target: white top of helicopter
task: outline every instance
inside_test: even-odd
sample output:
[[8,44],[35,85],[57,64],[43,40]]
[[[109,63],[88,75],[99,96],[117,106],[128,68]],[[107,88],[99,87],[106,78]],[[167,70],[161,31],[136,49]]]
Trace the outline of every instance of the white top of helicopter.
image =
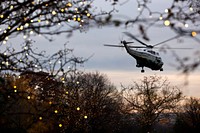
[[[147,48],[142,49],[140,48],[136,48],[135,50],[138,50],[136,51],[141,52],[153,55],[154,56],[159,56],[159,53]],[[133,50],[135,49],[131,49]]]

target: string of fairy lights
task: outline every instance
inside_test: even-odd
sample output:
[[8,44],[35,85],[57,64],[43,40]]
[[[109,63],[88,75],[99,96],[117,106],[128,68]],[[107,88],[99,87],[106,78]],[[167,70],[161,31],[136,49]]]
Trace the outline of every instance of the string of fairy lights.
[[[85,0],[79,1],[78,1],[74,7],[74,2],[69,2],[65,3],[63,0],[64,6],[58,10],[54,10],[50,11],[51,17],[58,16],[56,15],[72,12],[70,17],[66,18],[65,19],[65,23],[73,23],[77,22],[79,25],[79,27],[83,27],[85,21],[86,21],[92,17],[92,15],[88,10],[84,10],[83,14],[79,7],[83,7],[88,6],[90,5],[90,1]],[[51,19],[52,18],[47,18],[43,15],[39,15],[39,17],[29,20],[29,18],[25,17],[23,19],[24,23],[22,25],[12,26],[13,23],[11,22],[4,23],[0,29],[0,35],[8,34],[9,35],[8,33],[12,31],[16,31],[22,33],[23,33],[23,39],[25,40],[29,39],[30,36],[35,36],[36,34],[41,35],[37,33],[35,33],[34,29],[29,28],[34,24],[42,26],[43,25],[49,26],[53,25]],[[169,9],[165,9],[163,14],[160,14],[160,16],[156,18],[162,22],[163,22],[163,25],[168,27],[172,25],[173,21],[174,20],[170,20],[166,17],[169,13],[173,12]],[[7,19],[10,21],[18,15],[16,12],[14,12],[9,15],[11,16],[7,16],[4,14],[0,14],[0,22],[2,22]],[[47,1],[39,0],[33,0],[32,5],[36,6],[36,5]],[[13,92],[16,93],[20,93],[18,86],[16,85],[17,84],[13,85]],[[2,44],[6,45],[10,39],[9,36],[5,36],[3,42],[2,40]],[[12,5],[8,4],[9,7],[4,7],[11,11],[15,9],[15,5],[14,4]],[[185,28],[189,28],[189,23],[179,23],[179,25]],[[1,64],[4,65],[8,66],[11,64],[8,60],[6,61],[2,61]],[[191,36],[193,37],[197,36],[197,32],[195,30],[191,32]],[[61,127],[60,128],[65,126],[65,123],[58,122],[58,127]],[[79,106],[73,109],[79,112],[83,109]],[[55,109],[52,113],[56,114],[60,113],[59,109]],[[32,99],[31,92],[27,97],[26,96],[27,100],[31,100]],[[190,7],[188,8],[189,12],[194,12],[194,8]],[[154,17],[154,13],[150,12],[149,14],[149,18],[150,18]],[[143,7],[140,4],[138,7],[138,11],[141,11]],[[39,116],[38,120],[42,121],[44,118],[44,116]],[[89,115],[85,114],[83,116],[84,119],[88,119]],[[66,79],[62,77],[60,80],[64,84]],[[49,106],[53,105],[53,101],[48,101]],[[61,22],[57,22],[57,26],[62,26]],[[64,95],[69,95],[69,91],[65,91]],[[80,82],[76,80],[75,84],[80,84]],[[45,4],[45,8],[51,5]],[[25,51],[28,47],[24,47]],[[6,56],[7,54],[5,51],[4,55]],[[34,67],[38,67],[36,63]],[[10,95],[8,95],[8,98],[10,98]],[[17,78],[21,78],[20,76]]]
[[[153,12],[145,5],[146,6],[142,5],[144,4],[138,3],[138,9],[136,9],[140,12],[143,12],[143,9],[146,9],[149,13],[149,18],[152,18],[160,20],[163,24],[164,26],[168,27],[172,26],[171,27],[175,26],[185,29],[183,28],[188,29],[190,27],[191,29],[187,31],[191,31],[190,34],[193,37],[197,36],[197,33],[200,31],[196,31],[194,30],[198,30],[196,26],[194,26],[199,24],[195,24],[191,18],[190,19],[188,23],[185,21],[180,20],[185,18],[184,17],[179,20],[177,19],[178,20],[173,20],[174,19],[176,19],[172,17],[172,19],[171,18],[170,16],[176,14],[177,12],[176,8],[174,11],[170,8],[164,10],[163,13],[157,12]],[[193,5],[189,5],[185,6],[186,9],[184,10],[185,11],[185,15],[187,14],[189,15],[190,13],[197,14],[198,11],[193,8]],[[182,11],[183,11],[183,10],[180,10]],[[159,13],[159,17],[158,15]],[[196,17],[195,15],[194,17]],[[196,23],[198,23],[197,21]]]
[[[23,83],[19,80],[25,80],[22,78],[27,78],[22,76],[17,76],[15,75],[14,77],[7,74],[6,73],[5,78],[12,78],[13,82],[10,84],[13,84],[12,89],[14,93],[19,95],[22,96],[24,96],[21,94],[26,94],[24,98],[31,102],[35,102],[37,95],[34,91],[37,91],[38,88],[36,87],[33,89],[29,89],[23,90],[22,88],[27,85],[26,84],[24,81]],[[44,104],[49,104],[50,108],[51,106],[53,110],[51,110],[50,114],[55,114],[53,115],[59,116],[59,113],[62,114],[62,112],[59,108],[59,106],[55,106],[57,103],[51,99],[46,99]],[[79,106],[75,106],[74,109],[75,111],[80,112],[80,115],[84,120],[88,119],[88,115],[85,113],[84,112],[86,111],[81,112],[79,111],[84,110]],[[43,115],[41,114],[38,115],[40,116],[36,115],[39,121],[45,121],[49,118],[45,118],[50,116]],[[61,122],[57,122],[58,124],[57,126],[61,128],[67,126],[65,122],[61,120]],[[64,97],[68,95],[69,95],[69,91],[64,91]],[[12,94],[9,94],[8,92],[8,99],[10,99],[12,98]],[[60,78],[60,81],[64,81],[67,79],[63,78]],[[78,81],[77,81],[74,83],[78,85],[81,83]],[[48,78],[49,81],[52,78]],[[44,113],[46,114],[48,112]]]
[[[66,22],[72,22],[70,21],[77,22],[78,22],[80,27],[82,27],[84,23],[84,21],[91,17],[92,16],[88,10],[85,10],[83,14],[81,10],[80,12],[80,7],[84,7],[89,5],[88,2],[88,1],[83,0],[85,1],[80,1],[78,2],[78,6],[76,5],[74,6],[72,2],[69,2],[63,7],[58,10],[54,10],[50,11],[52,17],[57,15],[61,13],[62,14],[72,12],[72,14],[71,16],[67,18]],[[29,29],[29,26],[34,24],[36,23],[39,25],[52,25],[52,23],[50,20],[53,18],[45,18],[44,15],[39,15],[39,17],[29,20],[29,18],[25,17],[24,20],[24,24],[17,27],[12,27],[12,21],[10,26],[9,24],[10,22],[6,25],[5,23],[4,26],[2,26],[6,28],[0,28],[0,34],[5,34],[10,31],[15,30],[21,32],[25,32],[24,33],[23,37],[24,39],[28,39],[29,36],[34,34],[34,31]],[[164,13],[158,17],[159,20],[163,21],[163,24],[166,26],[170,26],[174,23],[166,17],[164,17]],[[4,21],[5,17],[6,17],[10,20],[16,15],[18,14],[16,13],[12,14],[12,16],[5,16],[4,14],[0,14],[0,20],[3,19]],[[189,24],[184,22],[184,23],[179,22],[178,25],[179,26],[187,28],[189,27]],[[1,42],[4,44],[6,44],[8,42],[9,38],[9,36],[5,36],[3,41]],[[31,3],[34,5],[41,4],[42,0],[36,0]],[[169,9],[165,9],[164,12],[168,15],[173,12]],[[197,33],[196,31],[192,31],[191,34],[193,37],[197,35]],[[190,12],[194,12],[194,10],[192,6],[191,6],[188,8]],[[139,4],[138,6],[138,10],[141,11],[143,7],[143,6]],[[9,10],[13,10],[15,8],[14,5],[10,5],[10,6]],[[151,11],[149,14],[150,19],[151,17],[152,19],[153,14]],[[61,25],[60,21],[59,23],[58,21],[57,25]],[[44,6],[48,7],[49,5],[47,4]],[[30,31],[26,32],[23,31],[29,30]],[[82,17],[85,15],[87,18]]]
[[[35,35],[41,36],[40,32],[34,29],[38,26],[44,27],[42,26],[51,27],[58,26],[63,27],[65,23],[71,23],[74,25],[79,24],[79,28],[84,28],[82,25],[87,24],[88,18],[89,20],[92,16],[89,10],[91,6],[91,1],[86,0],[76,1],[61,1],[54,3],[56,2],[52,3],[60,5],[55,7],[53,5],[46,0],[33,0],[31,3],[33,7],[38,5],[42,5],[43,8],[43,5],[45,10],[50,9],[49,12],[44,12],[47,14],[43,14],[43,12],[39,9],[35,11],[31,14],[33,16],[27,16],[23,17],[19,16],[19,13],[16,13],[15,9],[16,9],[18,5],[14,2],[13,3],[8,1],[3,7],[3,10],[6,9],[11,13],[9,15],[5,14],[7,13],[6,11],[1,13],[0,14],[0,23],[2,23],[2,27],[0,27],[0,38],[5,38],[0,43],[6,45],[10,39],[9,35],[10,35],[11,32],[15,33],[20,33],[24,34],[22,35],[24,40],[31,40],[30,37],[33,36],[37,36]],[[2,60],[1,63],[4,67],[10,67],[10,63],[7,59],[6,61]],[[26,14],[30,12],[31,8],[26,8],[23,12],[23,7],[19,12]],[[20,23],[16,25],[14,20],[18,17],[22,17],[21,18],[23,22]],[[35,68],[39,67],[36,63],[35,66],[34,64]],[[8,54],[5,50],[4,55]],[[29,53],[27,51],[26,55],[28,56]],[[21,63],[23,59],[19,59]],[[41,71],[43,69],[39,68],[37,68]],[[49,61],[49,64],[51,64],[51,61]],[[23,1],[17,1],[20,2],[25,2]],[[18,68],[14,68],[12,69],[16,69]],[[26,47],[23,48],[26,49]],[[61,63],[61,61],[58,62]],[[0,68],[1,70],[1,65]]]
[[[0,35],[7,34],[14,31],[24,33],[23,38],[27,39],[29,35],[33,35],[35,31],[34,26],[46,26],[53,27],[56,22],[59,27],[61,24],[61,22],[69,23],[70,22],[74,23],[75,22],[79,23],[79,27],[81,27],[85,24],[83,23],[92,17],[92,16],[89,10],[88,10],[91,5],[91,1],[86,0],[78,1],[70,1],[72,2],[66,1],[60,1],[53,4],[57,4],[60,6],[58,7],[56,6],[54,7],[51,2],[50,4],[44,0],[36,0],[31,3],[33,7],[34,6],[40,5],[44,6],[44,10],[48,10],[49,7],[50,11],[45,12],[40,9],[38,9],[30,15],[33,15],[31,16],[26,16],[30,11],[32,9],[27,8],[26,11],[20,10],[20,12],[25,14],[25,17],[23,18],[18,14],[15,10],[16,3],[8,3],[8,5],[6,5],[11,7],[4,7],[5,9],[7,8],[10,12],[9,16],[6,13],[6,11],[1,13],[0,16],[0,21],[3,25],[4,28],[0,28]],[[15,25],[15,20],[14,22],[12,21],[16,18],[17,20],[17,17],[21,17],[24,21],[20,23],[22,25]],[[9,36],[5,36],[2,44],[6,44],[9,38]],[[61,5],[58,4],[63,4]]]

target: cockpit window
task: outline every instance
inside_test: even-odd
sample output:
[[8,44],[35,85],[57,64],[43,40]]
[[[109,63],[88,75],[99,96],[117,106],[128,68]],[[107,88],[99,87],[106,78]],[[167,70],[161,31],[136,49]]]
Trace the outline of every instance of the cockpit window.
[[156,54],[155,51],[152,51],[148,50],[147,52],[151,53],[155,55]]

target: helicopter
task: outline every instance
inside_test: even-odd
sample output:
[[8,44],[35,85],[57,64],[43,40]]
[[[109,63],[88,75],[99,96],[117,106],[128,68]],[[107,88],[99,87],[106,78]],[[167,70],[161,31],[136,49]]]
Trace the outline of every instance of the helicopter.
[[[136,67],[140,68],[140,67],[142,68],[141,71],[143,73],[145,72],[144,67],[150,68],[152,70],[158,71],[157,70],[163,71],[163,66],[164,64],[161,57],[158,52],[157,52],[152,49],[159,45],[171,40],[179,37],[180,36],[176,36],[172,38],[171,38],[159,43],[153,45],[149,45],[141,41],[134,36],[130,33],[128,32],[124,32],[124,34],[135,40],[145,46],[131,46],[127,44],[133,43],[135,42],[128,42],[124,40],[120,43],[124,45],[118,45],[104,44],[104,46],[115,47],[124,47],[127,53],[132,56],[132,57],[136,59]],[[191,49],[189,48],[169,48],[172,49]],[[136,49],[131,49],[134,48]]]

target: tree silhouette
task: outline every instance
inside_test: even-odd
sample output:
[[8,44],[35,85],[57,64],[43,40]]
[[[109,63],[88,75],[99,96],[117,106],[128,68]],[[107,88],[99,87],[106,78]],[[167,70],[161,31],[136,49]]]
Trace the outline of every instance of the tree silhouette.
[[[48,0],[42,1],[44,0],[11,0],[7,1],[3,0],[0,3],[0,25],[2,26],[0,32],[0,41],[5,43],[8,39],[16,36],[20,33],[25,34],[23,35],[28,36],[33,33],[44,35],[50,35],[59,34],[65,32],[71,33],[75,30],[79,30],[84,28],[88,26],[90,21],[95,20],[95,16],[101,15],[101,13],[95,14],[94,9],[92,5],[93,2],[89,0],[82,0],[74,1],[68,0],[64,1],[64,0],[60,1]],[[103,14],[106,14],[105,11]]]
[[0,130],[5,132],[17,130],[27,132],[34,132],[38,129],[41,129],[37,132],[116,132],[120,130],[121,114],[122,99],[116,88],[107,80],[105,76],[98,73],[85,73],[74,71],[63,77],[63,75],[59,77],[54,77],[44,72],[23,72],[20,76],[6,75],[2,76],[5,82],[1,82],[0,91],[0,107],[1,105],[0,114]]
[[[15,38],[19,35],[23,35],[25,40],[22,46],[21,50],[17,51],[14,47],[8,46],[5,50],[3,47],[1,52],[0,50],[0,70],[3,71],[7,70],[21,72],[28,70],[29,71],[36,71],[40,70],[48,72],[55,75],[64,70],[64,66],[70,62],[83,63],[83,59],[79,58],[73,58],[69,59],[66,55],[68,55],[73,50],[67,49],[66,45],[64,46],[64,50],[61,50],[54,54],[47,57],[44,51],[36,52],[34,47],[31,45],[34,45],[32,40],[27,39],[32,35],[42,35],[51,41],[53,39],[49,38],[52,35],[56,35],[62,33],[69,33],[69,37],[74,30],[84,30],[88,28],[90,23],[95,23],[95,19],[100,15],[106,16],[107,12],[95,12],[94,10],[95,8],[92,1],[88,0],[73,1],[69,0],[65,1],[44,0],[46,1],[38,0],[12,0],[6,1],[4,0],[0,2],[0,26],[1,24],[0,33],[0,45],[1,47],[13,38]],[[54,71],[57,67],[57,72]]]
[[179,110],[178,113],[175,125],[175,127],[174,127],[176,132],[196,132],[200,130],[200,100],[197,98],[192,98],[193,97],[186,99],[186,100],[183,106],[182,105],[182,109]]
[[126,105],[126,109],[128,113],[136,113],[138,114],[135,119],[136,119],[142,129],[143,132],[149,132],[153,130],[152,128],[155,123],[158,122],[161,117],[161,114],[167,111],[171,111],[176,108],[177,104],[181,100],[182,94],[178,88],[171,86],[170,85],[170,84],[166,79],[162,80],[162,78],[157,76],[151,76],[149,77],[144,77],[144,79],[140,81],[142,82],[140,83],[134,82],[133,86],[127,88],[123,87],[124,91],[123,95],[124,95]]
[[[97,73],[87,73],[77,74],[73,76],[72,76],[66,80],[67,88],[69,92],[69,101],[66,101],[69,103],[69,107],[74,108],[75,106],[76,110],[71,110],[77,112],[83,115],[81,116],[87,115],[87,125],[83,127],[82,128],[81,123],[74,119],[75,116],[71,116],[70,121],[69,129],[67,129],[68,132],[72,132],[76,129],[77,130],[78,129],[83,132],[83,131],[92,132],[117,132],[120,128],[121,113],[120,115],[122,99],[119,93],[116,88],[111,84],[105,76],[96,72]],[[81,125],[77,125],[77,123],[79,124]]]
[[[121,118],[122,109],[135,118],[137,118],[133,120],[132,117],[128,120],[139,122],[145,132],[151,131],[152,127],[159,119],[164,112],[175,108],[182,96],[180,90],[175,87],[171,87],[167,80],[161,81],[160,77],[154,76],[144,78],[140,84],[135,82],[132,88],[124,88],[123,92],[126,106],[122,108],[122,98],[116,88],[108,82],[106,78],[98,73],[78,73],[76,65],[84,63],[87,59],[79,58],[72,55],[73,50],[69,49],[64,44],[64,49],[58,51],[54,54],[46,56],[45,51],[38,51],[32,46],[32,42],[26,38],[32,35],[42,35],[51,41],[48,35],[56,35],[67,32],[69,37],[74,31],[78,30],[82,31],[92,27],[109,25],[114,26],[138,26],[138,34],[142,36],[144,40],[150,40],[148,30],[152,27],[170,28],[176,35],[171,39],[175,39],[182,36],[191,38],[200,43],[198,36],[200,32],[199,25],[199,3],[195,0],[174,0],[169,8],[162,11],[154,11],[149,4],[153,1],[147,0],[137,0],[138,8],[139,12],[137,16],[130,19],[124,20],[124,18],[115,19],[114,15],[115,6],[108,12],[100,11],[95,13],[95,6],[91,0],[80,0],[76,1],[70,0],[62,0],[58,1],[50,0],[8,0],[10,1],[1,0],[0,5],[0,47],[2,47],[11,39],[23,34],[25,41],[22,48],[18,51],[11,47],[6,48],[5,50],[1,49],[0,54],[0,126],[1,130],[25,132],[69,132],[115,132],[119,131],[122,119]],[[177,68],[187,74],[195,70],[200,65],[199,58],[199,53],[195,53],[194,57],[181,58],[174,53],[178,63]],[[110,0],[113,6],[121,3],[117,0]],[[198,59],[191,63],[186,61],[196,58]],[[192,109],[197,102],[193,101],[191,105]],[[146,13],[150,15],[146,17]]]

